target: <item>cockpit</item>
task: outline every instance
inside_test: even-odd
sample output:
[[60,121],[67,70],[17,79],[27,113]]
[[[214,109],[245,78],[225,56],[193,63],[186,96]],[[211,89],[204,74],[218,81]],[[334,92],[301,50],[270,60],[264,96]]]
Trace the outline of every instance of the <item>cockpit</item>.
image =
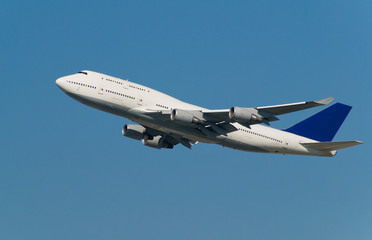
[[78,72],[78,74],[83,74],[87,75],[88,73],[83,71],[79,71],[81,72]]

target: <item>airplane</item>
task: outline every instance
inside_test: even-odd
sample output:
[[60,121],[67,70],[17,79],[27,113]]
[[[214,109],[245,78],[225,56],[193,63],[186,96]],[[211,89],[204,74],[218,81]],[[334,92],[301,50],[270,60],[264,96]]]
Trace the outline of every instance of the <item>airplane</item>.
[[90,107],[126,118],[139,124],[125,124],[121,131],[124,136],[141,141],[146,146],[158,149],[172,149],[175,145],[180,144],[188,148],[199,142],[216,144],[230,148],[250,152],[321,156],[334,157],[337,150],[364,143],[360,141],[332,141],[339,128],[350,111],[351,107],[341,103],[336,103],[312,116],[284,130],[277,129],[270,127],[270,122],[279,120],[277,116],[314,107],[325,105],[331,102],[334,98],[330,97],[315,101],[299,102],[279,105],[255,107],[242,107],[234,106],[228,109],[211,110],[184,102],[148,87],[130,81],[91,71],[84,70],[77,73],[56,79],[57,86],[70,97]]

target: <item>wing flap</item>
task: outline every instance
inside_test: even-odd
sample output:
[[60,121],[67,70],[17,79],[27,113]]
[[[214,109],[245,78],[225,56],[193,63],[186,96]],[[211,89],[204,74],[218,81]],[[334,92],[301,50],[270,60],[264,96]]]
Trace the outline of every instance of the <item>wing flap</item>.
[[231,109],[221,109],[217,110],[204,110],[202,111],[203,115],[203,118],[207,120],[207,121],[214,122],[228,121],[229,119],[229,110]]

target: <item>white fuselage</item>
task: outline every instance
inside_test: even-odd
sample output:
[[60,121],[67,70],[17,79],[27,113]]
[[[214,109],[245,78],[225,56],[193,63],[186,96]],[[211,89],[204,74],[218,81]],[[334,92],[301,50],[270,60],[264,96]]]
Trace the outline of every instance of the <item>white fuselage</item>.
[[173,122],[168,118],[158,118],[142,113],[147,110],[171,110],[175,109],[192,110],[207,110],[204,108],[186,103],[170,96],[150,88],[125,80],[103,74],[90,71],[84,71],[83,73],[79,73],[60,78],[56,81],[58,86],[67,94],[73,98],[87,105],[97,109],[124,117],[140,124],[146,127],[152,128],[166,133],[179,135],[196,142],[213,143],[239,150],[256,152],[308,155],[327,156],[333,156],[335,152],[327,152],[308,149],[302,146],[300,142],[316,142],[316,141],[287,132],[258,124],[254,125],[248,128],[238,123],[232,123],[238,130],[230,132],[225,135],[218,135],[208,136],[191,126],[187,126]]

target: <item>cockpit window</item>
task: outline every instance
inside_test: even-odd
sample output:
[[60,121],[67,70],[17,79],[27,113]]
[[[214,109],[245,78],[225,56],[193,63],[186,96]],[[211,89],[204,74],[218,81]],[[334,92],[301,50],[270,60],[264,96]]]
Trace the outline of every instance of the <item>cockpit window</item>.
[[82,71],[77,73],[81,73],[87,75],[87,72],[84,72]]

